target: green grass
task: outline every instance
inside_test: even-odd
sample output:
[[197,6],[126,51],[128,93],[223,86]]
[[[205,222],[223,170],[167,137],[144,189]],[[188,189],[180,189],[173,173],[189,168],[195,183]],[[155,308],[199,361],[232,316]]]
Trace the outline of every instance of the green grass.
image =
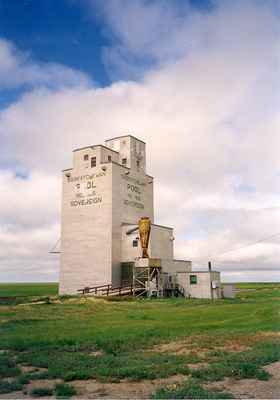
[[[262,332],[280,332],[280,285],[269,287],[264,285],[265,290],[247,290],[243,288],[235,299],[212,301],[208,300],[162,299],[125,299],[121,301],[98,299],[52,297],[50,304],[30,304],[34,292],[23,301],[28,305],[19,304],[0,305],[0,350],[6,350],[6,353],[0,353],[0,377],[3,390],[9,390],[7,377],[13,377],[15,385],[22,386],[31,380],[41,378],[59,378],[68,381],[93,378],[102,381],[118,381],[124,378],[132,380],[163,378],[173,375],[191,373],[188,364],[201,361],[209,363],[209,367],[191,371],[194,380],[191,386],[185,383],[173,396],[186,396],[190,393],[196,393],[193,398],[212,398],[213,393],[204,390],[200,385],[209,380],[218,380],[228,376],[236,378],[253,377],[259,379],[268,379],[269,375],[261,367],[280,359],[279,341],[263,337],[257,340],[253,339]],[[157,352],[151,347],[162,342],[176,341],[182,338],[190,338],[191,354],[182,354]],[[240,353],[230,353],[221,347],[230,340],[237,340],[246,345],[251,345],[253,349]],[[38,367],[45,367],[47,371],[22,374],[18,368],[18,363]],[[28,293],[29,285],[22,292]],[[159,395],[164,396],[165,387]],[[12,297],[16,293],[10,288]]]
[[0,378],[4,378],[17,376],[20,374],[20,370],[17,366],[15,360],[10,357],[10,355],[6,354],[0,354]]
[[49,377],[49,373],[46,371],[36,371],[32,372],[19,374],[21,375],[18,377],[18,381],[23,384],[26,384],[33,380],[39,380],[48,379]]
[[213,391],[207,390],[201,386],[201,385],[194,381],[190,380],[180,385],[169,385],[165,387],[158,389],[152,397],[154,399],[231,399],[234,397],[229,393],[218,391]]
[[141,352],[134,354],[121,354],[117,356],[112,354],[108,354],[99,356],[92,356],[84,352],[58,351],[52,352],[42,350],[39,355],[37,352],[24,353],[18,357],[20,362],[35,366],[48,368],[48,378],[61,378],[66,381],[70,381],[80,379],[88,379],[93,378],[101,380],[122,379],[126,378],[134,380],[162,378],[181,373],[186,375],[189,371],[187,364],[188,358],[183,356],[161,354],[159,353],[150,353],[148,354]]
[[221,380],[225,377],[234,377],[238,379],[255,378],[262,380],[269,380],[270,375],[261,367],[280,360],[280,341],[275,340],[271,341],[266,340],[262,342],[258,343],[253,346],[252,350],[239,353],[231,353],[222,355],[207,368],[196,370],[192,372],[192,376],[200,379],[204,381],[216,381]]
[[237,289],[256,289],[258,290],[275,288],[279,289],[280,287],[280,282],[267,282],[263,283],[259,282],[246,282],[242,283],[237,283],[233,285],[235,285]]
[[265,341],[255,344],[250,351],[238,353],[214,352],[211,353],[212,358],[208,359],[210,365],[206,368],[196,369],[190,371],[191,377],[183,383],[178,385],[166,385],[157,390],[152,397],[156,399],[167,399],[171,398],[181,399],[185,398],[200,399],[221,399],[232,398],[232,395],[228,393],[211,391],[205,389],[202,385],[207,382],[220,381],[227,377],[231,377],[237,379],[250,379],[269,380],[270,374],[261,367],[274,362],[280,360],[280,341],[274,341]]
[[57,398],[69,398],[75,395],[76,393],[76,391],[74,387],[68,384],[57,384],[55,387],[55,394]]
[[58,283],[0,283],[0,297],[7,297],[28,296],[54,296],[58,294]]
[[102,300],[74,301],[57,304],[10,307],[0,307],[0,318],[5,321],[1,324],[0,339],[1,347],[15,350],[53,348],[60,348],[65,345],[80,348],[88,347],[100,349],[107,353],[117,354],[121,352],[133,351],[162,341],[166,341],[186,336],[202,334],[212,336],[216,341],[217,335],[226,336],[237,334],[249,335],[259,331],[275,331],[280,330],[279,308],[280,304],[280,290],[273,291],[273,296],[257,295],[248,291],[247,297],[213,302],[206,300],[165,299],[161,300],[138,300],[127,302],[107,302]]
[[51,388],[45,388],[47,387],[38,388],[40,387],[36,388],[35,388],[30,392],[31,396],[36,397],[48,397],[53,395],[53,391],[55,391]]
[[21,390],[23,385],[16,380],[10,381],[1,380],[0,383],[0,394],[6,394],[12,392],[18,391]]

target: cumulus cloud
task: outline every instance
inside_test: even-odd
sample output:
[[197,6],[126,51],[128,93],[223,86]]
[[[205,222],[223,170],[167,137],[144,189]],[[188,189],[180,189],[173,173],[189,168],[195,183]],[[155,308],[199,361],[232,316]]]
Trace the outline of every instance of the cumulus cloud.
[[24,282],[37,281],[54,281],[58,280],[58,258],[49,253],[54,242],[54,238],[57,238],[60,230],[58,224],[49,224],[48,226],[36,227],[31,226],[27,228],[11,226],[13,225],[5,226],[1,225],[0,232],[1,247],[0,248],[0,263],[1,267],[0,272],[2,282],[9,282],[13,281],[17,282],[26,281]]
[[[115,43],[105,51],[118,52],[123,65],[122,74],[131,77],[131,60],[153,57],[152,67],[137,81],[121,80],[105,88],[83,87],[60,88],[56,91],[36,87],[0,113],[1,159],[10,165],[15,164],[31,172],[26,182],[19,182],[18,192],[19,212],[13,219],[11,206],[7,204],[10,193],[3,202],[1,219],[6,223],[11,218],[16,226],[4,228],[4,236],[17,226],[17,218],[21,229],[28,229],[23,214],[30,215],[30,204],[37,204],[30,222],[30,234],[37,235],[39,229],[46,229],[49,219],[49,233],[45,236],[45,245],[51,234],[55,243],[54,227],[57,222],[55,207],[48,208],[46,204],[58,206],[60,186],[57,180],[60,170],[71,166],[71,152],[73,148],[99,143],[108,138],[129,132],[147,141],[148,172],[155,176],[155,203],[157,222],[175,227],[177,257],[193,259],[198,267],[204,266],[210,257],[223,272],[225,279],[279,279],[279,249],[280,236],[271,238],[262,243],[232,252],[225,251],[236,249],[278,232],[280,219],[278,179],[280,171],[279,146],[279,94],[276,89],[279,85],[279,57],[280,29],[279,20],[271,2],[262,3],[257,1],[219,2],[208,12],[194,11],[187,5],[180,14],[178,8],[172,6],[173,2],[109,1],[98,8],[116,38]],[[37,266],[30,260],[31,269],[36,271],[46,262],[43,256]],[[0,178],[6,183],[18,180],[7,173]],[[31,201],[22,198],[25,184]],[[38,198],[37,185],[45,196],[45,202]],[[49,210],[44,219],[41,211],[45,206]],[[16,258],[12,267],[17,268]],[[44,187],[51,189],[46,194]]]
[[199,14],[190,13],[191,9],[188,2],[181,3],[164,1],[150,2],[139,0],[132,2],[128,0],[112,0],[105,2],[97,0],[90,0],[89,2],[94,17],[97,14],[105,20],[107,24],[107,33],[109,38],[113,38],[114,45],[110,46],[104,47],[103,52],[104,60],[112,77],[129,75],[134,78],[139,76],[146,70],[147,66],[152,64],[174,62],[174,59],[184,55],[189,46],[193,45],[188,40],[188,33],[193,27],[194,19],[199,18]]
[[48,86],[54,88],[62,86],[75,86],[80,85],[84,86],[89,84],[90,80],[87,75],[63,65],[55,63],[41,63],[35,62],[29,54],[18,49],[8,40],[0,38],[0,90],[14,88],[25,86],[33,87],[39,85]]
[[25,178],[20,177],[14,174],[10,171],[0,171],[0,185],[2,189],[0,200],[0,218],[3,225],[13,225],[17,227],[27,228],[34,227],[38,228],[56,223],[58,218],[60,205],[60,175],[51,175],[44,173],[32,172],[32,174]]
[[9,171],[0,171],[0,185],[2,189],[0,199],[0,219],[1,223],[0,232],[0,263],[1,267],[0,272],[2,281],[22,281],[50,280],[57,279],[58,273],[58,260],[49,253],[55,242],[60,235],[60,230],[58,221],[60,204],[60,179],[56,176],[43,173],[34,172],[30,176],[23,178],[16,175]]

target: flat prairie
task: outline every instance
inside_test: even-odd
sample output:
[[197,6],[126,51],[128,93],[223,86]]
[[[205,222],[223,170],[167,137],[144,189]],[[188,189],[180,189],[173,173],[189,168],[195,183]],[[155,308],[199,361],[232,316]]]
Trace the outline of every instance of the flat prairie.
[[56,284],[0,284],[0,398],[66,397],[85,398],[189,398],[197,399],[236,398],[280,398],[279,372],[280,350],[280,284],[259,284],[238,284],[237,298],[212,301],[177,298],[162,299],[104,298],[66,296],[58,297]]

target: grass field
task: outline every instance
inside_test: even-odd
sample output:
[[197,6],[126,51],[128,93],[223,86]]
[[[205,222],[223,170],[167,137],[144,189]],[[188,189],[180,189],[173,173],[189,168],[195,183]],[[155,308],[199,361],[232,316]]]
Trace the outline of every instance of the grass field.
[[[11,297],[24,296],[54,296],[58,294],[58,283],[0,283],[0,296],[6,297],[7,296]],[[279,284],[271,282],[272,283],[237,283],[236,286],[239,289],[261,289],[268,288],[279,287]]]
[[28,296],[54,296],[58,294],[58,283],[2,283],[0,286],[0,297],[7,297]]
[[266,283],[251,282],[245,283],[247,282],[243,283],[236,283],[235,285],[237,289],[258,289],[262,290],[264,289],[279,288],[279,283],[275,282],[264,282]]
[[[162,378],[167,380],[174,376],[186,376],[181,383],[172,387],[162,384],[152,396],[159,398],[182,398],[190,396],[194,398],[220,398],[233,397],[230,393],[219,393],[206,389],[205,384],[210,381],[218,381],[228,377],[236,379],[246,378],[269,379],[269,375],[262,367],[280,359],[280,316],[280,284],[249,286],[242,283],[236,299],[218,301],[174,299],[128,299],[100,299],[51,296],[57,289],[55,284],[45,285],[0,285],[0,296],[11,297],[11,302],[6,300],[0,307],[0,393],[6,393],[16,390],[26,391],[32,396],[38,396],[29,387],[33,381],[45,379],[61,379],[61,386],[59,390],[55,385],[46,392],[46,396],[61,390],[74,395],[76,382],[94,379],[98,382],[119,382],[120,388],[124,378],[132,381],[151,380]],[[25,297],[17,304],[13,302],[13,296],[22,296],[24,293],[34,297]]]

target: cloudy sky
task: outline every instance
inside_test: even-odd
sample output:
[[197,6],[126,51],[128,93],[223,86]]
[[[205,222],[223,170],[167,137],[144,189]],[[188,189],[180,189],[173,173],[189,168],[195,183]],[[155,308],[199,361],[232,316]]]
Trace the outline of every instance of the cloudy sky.
[[131,133],[147,142],[148,172],[155,176],[155,197],[156,223],[174,226],[176,258],[192,259],[197,268],[204,267],[210,259],[226,281],[267,281],[280,280],[280,134],[280,3],[276,0],[70,0],[0,0],[0,281],[54,281],[58,279],[58,256],[47,254],[60,236],[60,220],[61,170],[72,166],[72,148],[102,143],[106,138]]

